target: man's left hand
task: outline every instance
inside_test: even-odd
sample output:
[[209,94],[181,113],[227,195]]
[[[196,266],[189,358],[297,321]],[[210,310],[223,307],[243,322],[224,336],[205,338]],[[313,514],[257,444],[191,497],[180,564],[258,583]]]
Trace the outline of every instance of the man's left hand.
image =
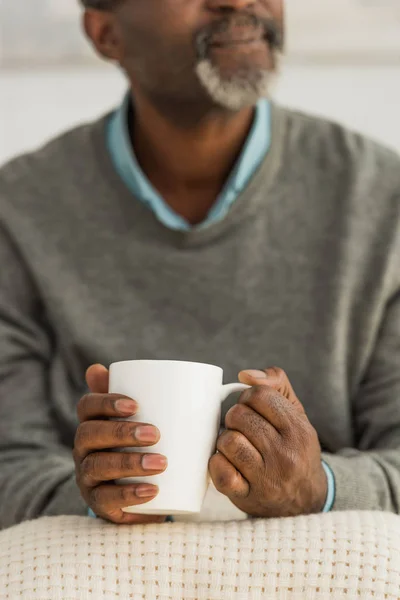
[[239,376],[240,382],[254,386],[243,393],[238,403],[229,410],[225,420],[226,430],[220,436],[217,443],[217,453],[210,459],[210,472],[216,489],[228,497],[238,508],[252,517],[267,518],[317,513],[322,511],[327,497],[327,479],[321,460],[321,450],[317,433],[311,424],[286,375],[281,369],[273,368],[264,371],[242,371]]

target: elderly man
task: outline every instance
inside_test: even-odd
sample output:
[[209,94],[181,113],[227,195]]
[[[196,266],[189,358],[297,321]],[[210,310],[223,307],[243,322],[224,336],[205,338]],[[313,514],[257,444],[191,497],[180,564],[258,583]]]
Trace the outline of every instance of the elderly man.
[[[191,360],[221,365],[229,381],[236,376],[253,387],[225,412],[225,430],[218,439],[218,452],[210,460],[210,473],[217,489],[249,517],[274,517],[334,510],[376,510],[400,512],[400,160],[395,154],[335,124],[281,108],[268,98],[283,46],[284,0],[84,0],[84,30],[99,54],[123,68],[129,81],[129,92],[114,112],[62,135],[37,152],[14,160],[0,171],[0,526],[5,527],[41,515],[86,514],[88,510],[115,523],[134,524],[164,519],[124,513],[121,508],[150,501],[159,490],[145,483],[147,475],[164,472],[169,457],[143,452],[110,452],[113,447],[150,447],[163,434],[152,425],[108,420],[135,414],[136,400],[108,394],[108,363],[118,360],[139,358]],[[144,483],[120,487],[113,481],[126,476],[140,476]]]

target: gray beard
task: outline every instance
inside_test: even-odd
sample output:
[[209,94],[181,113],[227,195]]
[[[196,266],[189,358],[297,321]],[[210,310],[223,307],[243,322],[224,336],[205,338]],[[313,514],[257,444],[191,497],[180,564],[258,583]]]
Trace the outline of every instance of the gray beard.
[[238,75],[229,79],[224,79],[221,75],[217,67],[208,59],[203,59],[196,65],[196,73],[201,83],[213,101],[218,105],[230,111],[239,111],[246,107],[253,106],[257,103],[260,98],[269,97],[276,81],[279,70],[279,60],[280,56],[276,54],[275,59],[277,66],[274,71],[260,70],[254,72],[250,78],[248,74]]

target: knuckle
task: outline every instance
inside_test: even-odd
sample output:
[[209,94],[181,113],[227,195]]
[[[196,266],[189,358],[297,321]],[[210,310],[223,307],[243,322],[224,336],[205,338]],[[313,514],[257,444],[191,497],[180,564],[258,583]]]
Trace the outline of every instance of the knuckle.
[[249,389],[244,392],[243,393],[240,400],[240,404],[245,405],[252,406],[253,403],[258,402],[264,400],[267,396],[270,390],[269,386],[261,385],[255,385]]
[[78,452],[88,447],[88,444],[91,437],[91,430],[92,428],[90,422],[83,422],[78,428],[76,432],[75,439],[75,447]]
[[318,451],[321,451],[321,447],[319,437],[317,432],[313,426],[309,425],[309,426],[304,428],[303,441],[303,448],[308,454],[312,450],[318,448]]
[[253,397],[260,399],[269,399],[274,390],[268,386],[264,385],[257,385],[252,388],[253,390],[252,398]]
[[102,493],[102,489],[100,486],[93,488],[90,493],[90,504],[92,508],[97,508],[102,507],[103,503]]
[[254,458],[249,449],[243,438],[238,441],[235,450],[235,458],[239,463],[244,464],[250,465],[254,462]]
[[273,367],[274,374],[276,379],[277,387],[282,396],[283,396],[287,399],[295,406],[299,409],[302,409],[302,405],[298,400],[291,385],[289,378],[284,370],[278,367]]
[[115,413],[116,413],[115,406],[115,401],[120,397],[118,396],[107,394],[101,394],[100,399],[101,412],[106,415],[110,413],[110,412]]
[[128,422],[122,421],[116,421],[114,424],[114,436],[117,440],[122,441],[126,440],[128,438],[132,437],[131,434],[132,425]]
[[225,474],[225,470],[224,466],[221,462],[220,455],[216,454],[211,457],[209,464],[209,470],[215,487],[219,492],[223,492],[224,488],[224,484],[226,480]]
[[117,453],[101,453],[101,452],[96,455],[92,455],[93,465],[93,476],[95,476],[97,480],[105,479],[110,480],[113,476],[115,472],[115,468],[117,457]]
[[215,480],[215,486],[218,491],[224,491],[230,489],[234,486],[234,478],[232,475],[231,471],[224,470],[220,470],[217,474]]
[[265,398],[265,401],[268,402],[269,406],[273,413],[278,417],[284,416],[289,417],[289,411],[290,407],[285,399],[280,393],[273,389],[271,389],[268,394]]
[[87,473],[92,479],[100,480],[102,478],[105,464],[106,460],[101,453],[96,453],[88,456],[87,461],[89,465]]
[[286,403],[284,398],[280,392],[273,388],[267,388],[264,393],[264,397],[267,398],[270,404],[273,404],[280,408],[283,408],[287,406],[287,403]]
[[223,432],[219,438],[217,444],[217,448],[222,452],[227,452],[232,453],[232,451],[235,451],[238,438],[240,432],[230,430],[226,430],[228,431]]
[[123,506],[127,506],[132,503],[132,494],[131,489],[123,485],[119,485],[121,486],[118,486],[118,496],[120,501],[122,502]]
[[264,404],[270,406],[274,404],[280,396],[276,390],[268,386],[261,385],[257,385],[252,388],[252,392],[248,399],[247,403],[250,407],[254,407],[257,411],[256,407]]
[[128,472],[133,474],[135,470],[137,463],[137,458],[132,452],[131,454],[127,453],[122,453],[120,456],[120,468],[123,473],[127,473]]
[[300,448],[307,447],[315,440],[318,440],[318,436],[316,430],[312,426],[308,420],[302,419],[298,419],[296,425],[294,429],[295,435],[295,440],[297,444]]
[[77,407],[77,412],[79,419],[83,419],[86,412],[86,408],[91,399],[91,394],[87,393],[87,394],[83,395],[78,402]]
[[225,423],[227,427],[233,427],[237,423],[241,422],[245,416],[248,410],[245,405],[241,404],[235,404],[227,413],[225,419]]
[[248,464],[253,461],[253,457],[246,442],[246,438],[239,431],[230,431],[222,435],[221,443],[219,445],[218,450],[227,455],[232,459],[240,463],[244,463]]
[[80,480],[82,484],[86,487],[90,487],[93,482],[94,478],[94,474],[93,457],[89,454],[82,462],[80,468]]
[[286,382],[287,378],[286,372],[281,368],[279,367],[273,366],[271,370],[272,370],[279,383],[283,383]]
[[254,387],[251,387],[251,388],[244,390],[241,394],[238,402],[245,405],[250,403],[254,393]]

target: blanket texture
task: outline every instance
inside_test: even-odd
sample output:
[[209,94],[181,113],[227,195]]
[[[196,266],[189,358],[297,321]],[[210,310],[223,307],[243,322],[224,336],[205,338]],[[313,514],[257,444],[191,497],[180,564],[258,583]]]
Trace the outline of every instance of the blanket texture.
[[23,523],[0,533],[0,600],[9,600],[297,600],[400,600],[400,518],[392,514],[365,512],[337,513],[298,518],[208,523],[180,523],[145,526],[118,526],[99,520],[73,516],[49,517]]

